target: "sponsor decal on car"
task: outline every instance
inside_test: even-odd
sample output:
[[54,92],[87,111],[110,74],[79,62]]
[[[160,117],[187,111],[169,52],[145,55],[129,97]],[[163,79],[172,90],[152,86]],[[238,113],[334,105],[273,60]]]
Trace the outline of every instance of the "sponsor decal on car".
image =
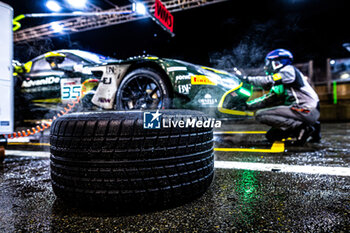
[[102,80],[102,83],[108,85],[112,83],[112,78],[110,77],[104,77],[100,80]]
[[231,92],[230,95],[233,97],[235,97],[239,95],[235,92]]
[[190,80],[191,78],[191,76],[189,75],[179,75],[175,77],[175,82],[182,80]]
[[187,71],[187,67],[181,66],[175,66],[171,67],[168,67],[167,70],[168,72],[181,71]]
[[213,98],[212,97],[210,94],[206,94],[204,97],[204,99],[199,99],[198,102],[203,105],[210,105],[215,104],[217,103],[217,99]]
[[194,75],[192,76],[191,77],[191,84],[194,85],[217,85],[216,81],[212,80],[208,77],[204,75]]
[[111,99],[100,97],[99,96],[98,101],[101,103],[110,103],[111,101]]
[[71,78],[69,79],[61,79],[61,96],[62,102],[74,100],[81,96],[81,87],[82,89],[81,83],[81,79],[79,78]]
[[179,116],[171,117],[173,116],[168,116],[165,118],[162,117],[162,113],[160,113],[158,109],[156,112],[144,112],[144,114],[143,118],[144,122],[143,125],[144,129],[152,129],[169,128],[173,127],[186,128],[210,128],[208,127],[216,128],[220,128],[222,124],[223,123],[219,120],[214,119],[216,118],[208,118],[204,120],[195,118],[189,118],[188,116],[184,117]]
[[106,73],[109,74],[115,74],[116,72],[116,67],[114,66],[106,66]]
[[33,80],[24,80],[22,84],[22,87],[30,87],[46,85],[56,84],[60,83],[60,79],[61,78],[52,76],[50,77],[46,77],[45,79]]
[[189,94],[191,88],[191,84],[187,84],[183,85],[179,85],[178,88],[178,92],[181,94]]
[[58,86],[38,86],[40,87],[36,87],[25,89],[24,89],[20,92],[25,93],[36,93],[52,91],[57,91],[59,92],[61,88]]

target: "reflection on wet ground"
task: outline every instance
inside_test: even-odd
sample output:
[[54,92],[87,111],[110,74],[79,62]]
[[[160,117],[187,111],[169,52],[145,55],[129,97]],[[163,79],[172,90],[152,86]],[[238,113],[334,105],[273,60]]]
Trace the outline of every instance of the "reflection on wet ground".
[[[229,231],[256,232],[264,231],[281,232],[350,232],[350,176],[340,176],[282,172],[227,169],[216,169],[215,179],[210,189],[200,198],[190,203],[167,210],[162,210],[146,213],[140,213],[125,215],[102,210],[96,211],[70,206],[57,199],[51,189],[49,170],[49,158],[8,156],[4,164],[0,166],[0,232],[26,231],[35,232],[62,231],[129,232],[140,231],[147,232],[152,231],[197,232],[225,232]],[[350,161],[350,124],[325,124],[323,128],[323,139],[321,144],[310,145],[300,150],[293,148],[285,153],[275,154],[228,152],[216,153],[216,160],[247,162],[342,167],[349,167]],[[216,145],[234,145],[237,138],[223,140],[219,138]],[[233,126],[227,125],[228,130],[232,127],[237,128],[246,126]],[[262,137],[249,139],[253,140],[262,141]]]
[[[322,138],[321,143],[311,143],[307,144],[303,147],[286,147],[285,153],[274,154],[264,153],[223,153],[217,152],[216,155],[218,160],[232,161],[251,162],[275,163],[282,164],[301,165],[330,166],[335,166],[350,167],[350,123],[345,123],[341,124],[322,124]],[[264,147],[264,141],[265,139],[263,134],[244,134],[242,135],[236,134],[232,135],[216,136],[215,138],[217,147],[258,147]],[[249,128],[253,129],[259,127],[259,129],[267,130],[268,128],[261,125],[226,125],[227,130],[245,131]]]

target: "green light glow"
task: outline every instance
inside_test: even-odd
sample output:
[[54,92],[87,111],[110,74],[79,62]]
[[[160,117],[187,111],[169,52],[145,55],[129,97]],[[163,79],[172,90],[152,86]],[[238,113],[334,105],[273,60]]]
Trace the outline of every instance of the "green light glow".
[[256,172],[249,170],[242,170],[237,173],[236,182],[235,193],[238,197],[236,201],[235,206],[241,210],[241,212],[235,216],[238,219],[242,222],[251,223],[256,215],[258,208],[257,203],[259,203],[259,194],[262,192],[259,190],[261,187],[256,177]]
[[335,80],[333,83],[333,103],[336,104],[337,104],[337,84]]
[[240,88],[239,91],[240,93],[249,97],[251,96],[251,92],[244,88]]

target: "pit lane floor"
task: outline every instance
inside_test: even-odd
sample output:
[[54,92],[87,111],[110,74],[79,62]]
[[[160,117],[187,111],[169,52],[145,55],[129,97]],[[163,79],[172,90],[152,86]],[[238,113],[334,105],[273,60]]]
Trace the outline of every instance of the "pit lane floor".
[[[175,232],[259,232],[263,231],[280,232],[350,232],[350,124],[322,124],[323,138],[321,144],[310,144],[301,148],[286,147],[286,151],[282,153],[230,152],[215,151],[215,178],[211,187],[203,196],[192,202],[172,209],[124,215],[107,211],[94,211],[70,206],[57,199],[53,193],[50,182],[47,139],[41,138],[41,144],[34,143],[24,146],[19,143],[13,143],[9,146],[4,164],[0,165],[0,232],[49,232],[133,232],[137,231],[150,232],[168,231]],[[269,146],[263,143],[264,134],[215,134],[215,148],[260,148]],[[246,131],[258,129],[262,131],[268,129],[260,125],[225,123],[221,131]]]

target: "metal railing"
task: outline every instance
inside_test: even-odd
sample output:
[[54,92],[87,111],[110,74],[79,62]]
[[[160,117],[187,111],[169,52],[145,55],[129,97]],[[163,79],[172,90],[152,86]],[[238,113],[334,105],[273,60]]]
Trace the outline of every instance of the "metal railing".
[[[126,14],[104,14],[96,16],[88,16],[74,17],[54,22],[60,25],[64,30],[64,34],[68,34],[86,31],[133,21],[145,18],[148,16],[137,15],[136,13]],[[37,40],[49,37],[61,36],[62,34],[53,30],[52,23],[49,23],[16,31],[14,34],[14,41],[15,43],[31,41],[32,40]],[[228,0],[162,0],[163,3],[170,12],[176,12],[217,3],[226,1]],[[106,10],[99,10],[96,12],[128,12],[132,11],[132,4],[113,8]],[[147,0],[142,2],[146,5],[150,14],[154,14],[155,7],[154,0]]]

